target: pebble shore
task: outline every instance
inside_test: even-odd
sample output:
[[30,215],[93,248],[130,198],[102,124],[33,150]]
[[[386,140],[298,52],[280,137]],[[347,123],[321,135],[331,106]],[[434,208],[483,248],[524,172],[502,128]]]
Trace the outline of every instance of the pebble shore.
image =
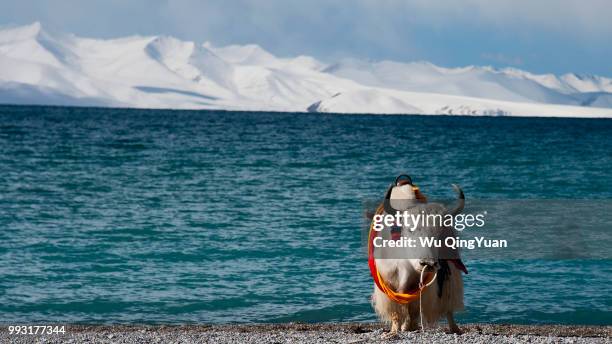
[[534,326],[526,325],[497,325],[479,324],[463,325],[464,335],[447,334],[441,329],[432,329],[425,332],[405,332],[392,339],[382,339],[385,329],[381,324],[364,323],[314,324],[288,323],[290,324],[243,325],[192,325],[176,326],[154,325],[122,325],[110,326],[66,325],[66,334],[52,335],[10,335],[6,326],[0,327],[0,343],[123,343],[127,344],[146,343],[304,343],[374,343],[378,342],[401,343],[574,343],[612,343],[612,326],[573,326],[551,325]]

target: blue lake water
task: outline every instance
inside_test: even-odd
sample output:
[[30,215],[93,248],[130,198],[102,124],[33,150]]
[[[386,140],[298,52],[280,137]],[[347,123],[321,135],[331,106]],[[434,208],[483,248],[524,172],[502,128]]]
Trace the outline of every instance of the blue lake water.
[[[495,199],[612,199],[612,120],[480,117],[368,116],[274,113],[253,113],[0,106],[0,321],[6,323],[58,322],[117,323],[178,323],[375,321],[368,299],[373,287],[361,241],[363,203],[380,197],[398,172],[409,172],[429,197],[450,197],[450,182],[461,184],[468,198]],[[458,316],[461,322],[612,324],[612,265],[610,260],[499,260],[466,260],[470,274],[464,277],[466,310]]]

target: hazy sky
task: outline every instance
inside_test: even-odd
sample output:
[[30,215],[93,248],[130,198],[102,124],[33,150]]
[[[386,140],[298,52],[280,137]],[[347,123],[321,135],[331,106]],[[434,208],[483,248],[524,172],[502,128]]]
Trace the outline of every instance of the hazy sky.
[[0,5],[0,24],[26,24],[39,20],[46,28],[75,33],[82,36],[107,38],[134,34],[151,35],[164,34],[199,42],[209,41],[217,45],[256,43],[279,56],[310,55],[328,61],[346,57],[380,60],[385,59],[401,61],[426,60],[445,66],[483,65],[512,66],[531,71],[560,73],[573,72],[612,76],[612,1],[606,0],[459,0],[455,1],[399,0],[175,0],[1,0]]

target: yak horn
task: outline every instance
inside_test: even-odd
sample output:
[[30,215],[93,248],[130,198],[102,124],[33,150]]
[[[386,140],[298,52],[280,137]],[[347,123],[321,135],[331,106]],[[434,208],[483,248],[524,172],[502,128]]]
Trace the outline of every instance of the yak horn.
[[452,184],[452,186],[454,190],[458,195],[458,201],[456,206],[452,209],[447,212],[453,216],[454,216],[458,214],[464,209],[465,203],[465,198],[464,194],[462,190],[458,185],[454,184]]

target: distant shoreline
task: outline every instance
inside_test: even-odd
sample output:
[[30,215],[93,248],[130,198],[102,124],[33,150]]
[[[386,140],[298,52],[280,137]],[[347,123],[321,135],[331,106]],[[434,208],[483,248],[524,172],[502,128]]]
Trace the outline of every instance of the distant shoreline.
[[226,114],[230,115],[235,114],[266,114],[289,115],[312,116],[377,117],[406,117],[429,118],[459,118],[472,119],[476,118],[491,119],[527,119],[550,120],[569,120],[582,121],[587,120],[598,121],[603,120],[608,121],[612,120],[612,117],[596,117],[549,116],[539,115],[528,116],[508,115],[503,116],[497,115],[491,115],[445,114],[423,113],[384,113],[362,112],[320,112],[298,111],[276,110],[272,109],[268,110],[252,109],[253,110],[241,109],[203,108],[169,108],[114,106],[88,105],[60,104],[26,103],[4,103],[0,102],[0,110],[3,108],[40,108],[67,109],[75,111],[82,110],[109,111],[157,112],[162,113],[166,112],[189,113],[211,113]]
[[[43,338],[48,342],[58,342],[73,341],[138,343],[161,342],[197,343],[202,342],[229,343],[307,343],[313,342],[322,343],[357,343],[379,341],[386,327],[379,323],[323,323],[315,324],[293,323],[282,323],[278,324],[222,325],[66,325],[66,334],[62,335],[37,336],[33,335],[10,335],[7,330],[7,325],[1,325],[0,342],[26,343],[39,341]],[[595,343],[607,343],[612,337],[612,326],[552,325],[471,324],[470,324],[465,324],[461,326],[465,333],[460,336],[444,333],[442,328],[428,330],[424,333],[416,332],[407,332],[400,334],[397,342],[426,343],[451,341],[460,343],[479,342],[516,342],[547,343],[552,342]]]

